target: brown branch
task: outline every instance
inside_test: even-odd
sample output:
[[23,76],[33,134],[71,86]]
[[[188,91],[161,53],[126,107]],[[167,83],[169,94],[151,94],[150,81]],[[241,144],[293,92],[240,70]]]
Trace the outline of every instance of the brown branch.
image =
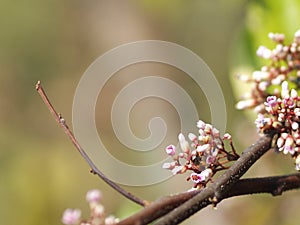
[[139,225],[148,224],[150,223],[171,211],[175,208],[200,192],[200,190],[196,190],[198,191],[186,192],[174,195],[164,197],[155,201],[140,211],[129,217],[116,224],[118,225]]
[[197,194],[200,191],[195,191],[193,192],[189,192],[181,193],[177,195],[164,197],[152,203],[151,204],[140,211],[120,221],[117,225],[144,225],[148,224],[165,215]]
[[[227,193],[223,195],[219,202],[225,199],[232,197],[253,194],[260,194],[265,193],[270,194],[274,196],[281,195],[283,192],[300,188],[300,173],[282,176],[278,176],[258,178],[241,179],[236,183],[234,185]],[[178,206],[194,196],[201,191],[194,191],[192,192],[186,192],[171,196],[165,197],[154,202],[139,212],[119,222],[118,225],[138,225],[147,224],[166,214],[171,211]],[[213,202],[208,200],[206,204],[213,204]]]
[[96,166],[84,150],[80,145],[76,139],[74,135],[66,123],[63,117],[58,113],[57,113],[55,109],[48,98],[42,86],[40,81],[38,81],[36,85],[36,89],[39,94],[47,107],[57,122],[61,127],[72,142],[81,155],[88,164],[90,166],[91,170],[92,173],[97,175],[103,180],[110,186],[118,192],[127,198],[136,203],[142,206],[145,206],[149,204],[147,201],[143,200],[128,192],[121,187],[117,184],[105,176]]

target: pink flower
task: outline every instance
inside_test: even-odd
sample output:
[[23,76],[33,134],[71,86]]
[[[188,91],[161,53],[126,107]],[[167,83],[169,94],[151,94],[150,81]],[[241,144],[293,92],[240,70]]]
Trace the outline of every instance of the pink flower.
[[87,202],[91,203],[95,202],[99,202],[102,198],[102,194],[100,190],[94,189],[89,191],[88,191],[86,195],[86,198]]
[[290,108],[294,108],[296,105],[293,99],[289,97],[287,99],[286,97],[283,101],[284,105]]
[[268,96],[267,99],[266,105],[272,108],[276,106],[277,104],[277,97],[275,96]]
[[212,170],[209,168],[208,168],[204,170],[200,173],[200,175],[202,179],[202,181],[206,181],[205,182],[209,180],[213,174]]
[[295,152],[294,144],[294,140],[292,136],[290,134],[286,139],[285,144],[283,149],[283,153],[286,154],[290,153],[292,156]]
[[81,211],[78,209],[66,209],[63,214],[62,221],[63,224],[68,225],[74,225],[78,223],[81,216]]
[[259,130],[260,129],[264,127],[266,123],[265,118],[263,114],[258,114],[258,116],[256,120],[255,121],[256,126]]
[[202,178],[200,174],[193,172],[190,176],[191,180],[195,183],[200,183],[202,180]]
[[212,170],[208,168],[208,169],[203,170],[200,174],[194,172],[190,175],[190,179],[195,183],[205,182],[209,180],[211,178],[212,174]]

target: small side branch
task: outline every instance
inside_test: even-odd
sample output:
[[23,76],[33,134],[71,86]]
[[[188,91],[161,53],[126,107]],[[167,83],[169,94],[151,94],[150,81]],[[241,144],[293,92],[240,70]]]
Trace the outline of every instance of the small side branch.
[[117,184],[108,178],[100,171],[82,148],[76,139],[74,135],[66,123],[63,117],[58,113],[57,113],[55,109],[48,98],[42,86],[40,81],[38,81],[36,85],[36,89],[39,94],[47,107],[57,122],[59,124],[66,134],[70,139],[75,147],[90,167],[92,173],[97,175],[109,185],[118,192],[120,193],[127,198],[136,203],[142,206],[147,206],[145,205],[150,204],[146,201],[141,199],[125,190]]
[[283,192],[291,190],[299,189],[300,187],[300,173],[297,173],[288,175],[280,176],[276,176],[260,178],[254,178],[242,179],[237,182],[234,186],[228,193],[224,195],[224,198],[226,198],[243,195],[253,194],[268,193],[274,196],[277,196],[282,194]]

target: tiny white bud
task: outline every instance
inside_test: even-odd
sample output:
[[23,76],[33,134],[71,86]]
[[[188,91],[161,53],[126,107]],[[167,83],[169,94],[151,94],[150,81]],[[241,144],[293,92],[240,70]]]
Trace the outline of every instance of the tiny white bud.
[[297,122],[293,122],[292,124],[292,128],[293,130],[297,130],[299,128],[299,124]]
[[197,136],[195,134],[191,133],[190,134],[189,132],[188,137],[191,141],[196,141],[197,140]]
[[232,136],[228,133],[225,133],[223,137],[223,138],[228,140],[232,140]]
[[238,79],[244,82],[246,82],[250,81],[250,77],[249,76],[244,74],[241,74],[237,76]]
[[169,163],[164,163],[162,166],[163,169],[170,169],[171,168],[171,164]]
[[294,41],[299,44],[300,42],[300,29],[296,31],[294,35]]
[[292,89],[291,92],[291,97],[293,98],[297,98],[298,96],[297,91],[294,89]]
[[253,107],[255,104],[255,100],[253,99],[249,99],[240,101],[236,104],[236,108],[240,110],[243,109],[250,107]]
[[179,141],[182,151],[186,153],[189,152],[189,145],[184,136],[181,132],[178,137]]
[[282,86],[282,89],[281,94],[282,98],[286,98],[290,96],[289,95],[288,82],[286,81],[284,81],[281,86]]
[[279,137],[277,140],[277,147],[280,148],[284,145],[285,140],[283,138]]
[[272,51],[264,46],[259,46],[259,48],[258,48],[256,53],[257,55],[257,56],[267,59],[271,58],[272,54]]
[[205,145],[201,145],[197,146],[197,150],[196,148],[197,152],[203,152],[209,149],[210,148],[210,144],[203,144]]
[[200,119],[197,123],[197,127],[201,129],[204,129],[206,124],[204,124],[206,123],[201,120]]

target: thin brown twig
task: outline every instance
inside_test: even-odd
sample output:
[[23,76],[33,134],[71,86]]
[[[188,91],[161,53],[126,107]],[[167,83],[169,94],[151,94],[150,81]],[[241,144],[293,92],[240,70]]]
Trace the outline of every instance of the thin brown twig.
[[90,166],[91,170],[92,173],[97,175],[110,186],[118,192],[127,198],[136,203],[144,207],[149,204],[147,200],[143,200],[125,190],[117,184],[105,176],[96,166],[81,146],[70,129],[66,123],[64,119],[55,109],[48,98],[42,86],[40,81],[38,81],[36,85],[36,89],[39,94],[47,107],[57,122],[61,127],[72,142],[81,155],[88,164]]

